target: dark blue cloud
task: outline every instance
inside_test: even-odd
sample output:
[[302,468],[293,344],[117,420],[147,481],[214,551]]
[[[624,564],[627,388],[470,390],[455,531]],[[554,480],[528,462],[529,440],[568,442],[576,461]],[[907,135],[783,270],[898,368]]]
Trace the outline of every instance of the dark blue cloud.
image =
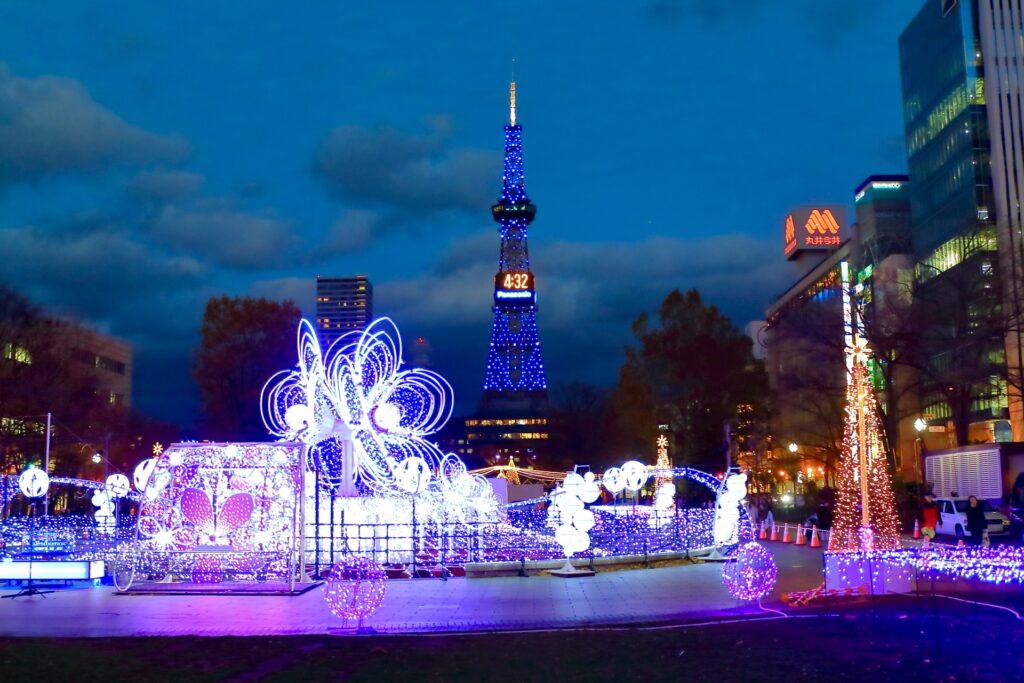
[[498,195],[510,60],[516,57],[528,190],[539,208],[530,243],[539,290],[541,336],[553,380],[581,378],[610,381],[634,314],[654,308],[669,288],[696,286],[740,323],[762,314],[764,304],[787,284],[781,252],[781,221],[790,205],[821,201],[851,204],[853,187],[868,174],[903,171],[901,106],[896,38],[923,1],[796,0],[785,2],[666,0],[646,4],[597,2],[574,8],[536,0],[462,5],[250,2],[242,17],[232,5],[112,2],[68,7],[58,23],[46,3],[0,3],[0,39],[8,65],[0,72],[0,245],[21,248],[18,259],[0,258],[0,274],[49,306],[70,310],[132,340],[138,351],[139,404],[153,412],[180,417],[193,405],[185,379],[203,305],[210,295],[252,293],[309,300],[315,275],[367,273],[377,286],[379,312],[392,314],[407,335],[425,334],[464,402],[478,394],[489,331],[491,279],[497,263],[498,236],[488,208]]

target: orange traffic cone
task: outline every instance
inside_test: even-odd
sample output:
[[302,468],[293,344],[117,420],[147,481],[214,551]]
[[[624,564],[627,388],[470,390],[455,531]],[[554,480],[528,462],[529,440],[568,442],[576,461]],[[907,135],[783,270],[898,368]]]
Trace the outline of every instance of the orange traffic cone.
[[915,521],[913,532],[913,539],[920,539],[922,535],[921,532],[919,522],[920,521],[916,520]]
[[821,544],[820,540],[818,536],[818,531],[816,525],[812,525],[811,540],[809,546],[811,548],[820,548]]
[[784,532],[782,540],[783,543],[790,543],[791,541],[788,528],[788,522],[784,526]]
[[777,541],[779,540],[777,524],[776,526],[774,523],[771,526],[771,530],[770,541]]
[[766,522],[762,521],[760,527],[759,540],[767,540],[768,536],[765,523]]
[[801,524],[798,524],[796,532],[796,538],[795,545],[805,545],[806,541],[804,537],[803,529]]

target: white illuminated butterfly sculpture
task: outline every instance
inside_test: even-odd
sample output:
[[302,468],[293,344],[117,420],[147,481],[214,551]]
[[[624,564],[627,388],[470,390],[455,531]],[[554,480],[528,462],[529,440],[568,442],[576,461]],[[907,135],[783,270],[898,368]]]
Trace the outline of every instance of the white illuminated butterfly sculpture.
[[452,387],[437,373],[423,369],[402,370],[402,348],[398,329],[389,318],[381,318],[362,331],[341,336],[323,355],[312,326],[303,319],[298,328],[298,367],[278,374],[264,386],[262,405],[264,423],[271,434],[290,441],[300,441],[308,447],[307,467],[315,471],[342,496],[351,497],[364,493],[424,496],[419,499],[426,508],[452,507],[444,512],[462,518],[468,513],[492,512],[494,497],[489,485],[479,477],[467,473],[464,464],[452,454],[444,454],[424,437],[437,432],[451,416],[453,401]]

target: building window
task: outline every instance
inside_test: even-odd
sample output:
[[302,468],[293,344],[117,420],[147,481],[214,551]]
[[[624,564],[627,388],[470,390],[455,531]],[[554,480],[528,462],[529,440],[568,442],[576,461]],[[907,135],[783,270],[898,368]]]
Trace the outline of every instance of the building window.
[[3,346],[3,359],[17,362],[25,364],[32,364],[31,352],[25,347],[19,346],[12,343],[5,343]]

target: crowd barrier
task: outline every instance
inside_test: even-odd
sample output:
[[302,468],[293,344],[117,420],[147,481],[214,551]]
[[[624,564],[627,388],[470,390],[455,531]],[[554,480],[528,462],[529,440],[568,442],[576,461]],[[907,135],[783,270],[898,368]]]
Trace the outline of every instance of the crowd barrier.
[[830,530],[826,529],[819,529],[816,525],[790,524],[786,523],[780,524],[770,524],[762,522],[756,526],[758,539],[762,541],[771,541],[813,548],[827,547]]

